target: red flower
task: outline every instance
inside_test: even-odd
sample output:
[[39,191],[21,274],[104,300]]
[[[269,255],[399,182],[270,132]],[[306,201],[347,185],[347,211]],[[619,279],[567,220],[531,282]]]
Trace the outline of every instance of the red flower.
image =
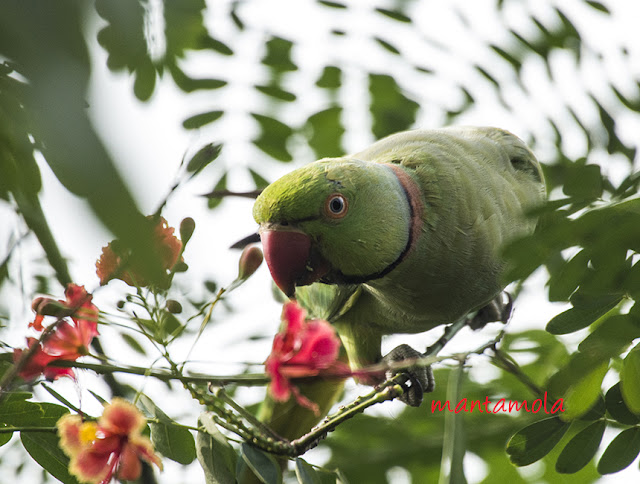
[[285,330],[275,336],[271,353],[265,363],[266,371],[271,377],[270,391],[273,398],[278,401],[287,401],[293,393],[299,404],[318,413],[318,406],[300,393],[298,388],[293,385],[290,380],[295,378],[318,376],[346,377],[351,374],[347,365],[338,360],[339,355],[340,341],[333,327],[327,322],[323,320],[315,320],[305,321],[306,311],[294,302],[288,302],[283,309],[283,319],[286,324]]
[[[49,355],[43,351],[36,338],[27,338],[27,344],[30,349],[35,343],[38,347],[33,354],[22,368],[19,374],[24,380],[32,380],[43,374],[49,380],[54,380],[62,376],[74,377],[74,373],[71,368],[55,367],[46,366],[52,361],[59,358]],[[13,359],[16,363],[20,358],[25,350],[21,349],[14,349]]]
[[[149,277],[136,259],[135,255],[121,248],[118,240],[114,240],[102,249],[102,253],[96,264],[96,272],[100,280],[100,285],[105,285],[112,279],[119,279],[131,286],[145,287],[150,284]],[[175,229],[169,226],[166,220],[160,217],[154,229],[154,247],[162,266],[162,270],[166,272],[174,267],[178,261],[182,248],[182,242],[174,235]]]
[[124,480],[137,480],[141,473],[141,459],[156,465],[162,470],[160,458],[155,453],[152,445],[148,438],[140,434],[146,424],[146,419],[134,405],[120,398],[114,398],[111,404],[105,406],[103,414],[97,422],[83,422],[79,415],[65,415],[57,423],[61,448],[70,458],[69,471],[82,482],[107,484],[113,477]]
[[[47,379],[54,380],[61,376],[75,377],[72,368],[52,367],[47,366],[51,361],[60,360],[74,361],[81,356],[88,354],[88,348],[93,338],[98,335],[97,324],[98,310],[91,302],[92,297],[83,287],[70,283],[65,291],[66,300],[55,301],[48,298],[38,298],[34,301],[33,306],[37,313],[35,320],[29,326],[38,331],[44,331],[42,323],[45,316],[53,316],[59,319],[66,316],[71,316],[72,324],[65,320],[59,322],[54,331],[40,344],[36,338],[26,338],[29,349],[35,344],[39,345],[19,374],[24,380],[32,380],[42,373]],[[20,349],[14,349],[14,361],[18,361],[21,357],[24,350]]]

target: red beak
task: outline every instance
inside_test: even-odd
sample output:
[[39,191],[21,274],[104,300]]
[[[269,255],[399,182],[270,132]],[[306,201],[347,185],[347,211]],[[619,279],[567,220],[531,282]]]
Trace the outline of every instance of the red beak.
[[294,295],[296,285],[303,285],[312,283],[322,275],[310,268],[311,240],[304,232],[289,230],[272,230],[262,230],[260,234],[265,258],[273,279],[277,286],[290,298]]

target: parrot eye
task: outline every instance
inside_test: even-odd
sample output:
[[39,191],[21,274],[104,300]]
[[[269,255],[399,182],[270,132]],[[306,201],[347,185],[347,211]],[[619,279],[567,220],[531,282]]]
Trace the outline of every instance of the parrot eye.
[[348,208],[348,203],[346,199],[343,195],[339,194],[331,194],[327,199],[325,203],[325,213],[331,218],[335,219],[344,217],[346,215]]

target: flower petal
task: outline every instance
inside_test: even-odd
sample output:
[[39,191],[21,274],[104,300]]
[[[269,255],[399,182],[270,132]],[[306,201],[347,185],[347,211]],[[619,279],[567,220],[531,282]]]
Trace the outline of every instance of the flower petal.
[[[75,373],[72,368],[59,367],[51,366],[46,366],[43,373],[46,379],[50,381],[56,380],[61,377],[68,377],[75,380]],[[63,358],[55,358],[58,359],[65,359]]]
[[288,302],[283,309],[283,319],[286,324],[285,328],[275,336],[271,353],[265,362],[265,370],[271,379],[269,390],[271,396],[277,401],[287,401],[293,392],[298,404],[318,413],[318,408],[316,404],[300,393],[299,389],[291,383],[291,378],[315,376],[330,376],[334,378],[345,378],[351,375],[347,365],[338,360],[339,356],[340,341],[332,325],[324,320],[305,321],[306,311],[295,302]]
[[110,404],[105,407],[103,414],[99,420],[99,425],[107,434],[111,433],[116,435],[127,436],[133,433],[139,433],[146,424],[146,419],[138,409],[131,403],[121,398],[115,397]]
[[340,341],[333,328],[328,322],[319,320],[307,322],[302,337],[303,341],[299,351],[287,362],[291,364],[304,365],[311,369],[317,369],[328,368],[337,358],[339,354]]
[[287,323],[286,332],[295,335],[302,329],[306,315],[306,310],[303,308],[295,301],[291,301],[284,304],[282,318]]
[[[45,368],[48,363],[55,358],[45,353],[40,346],[38,340],[34,338],[27,338],[28,347],[30,348],[34,345],[38,345],[38,347],[20,371],[18,375],[26,381],[32,380],[43,374]],[[16,363],[21,359],[22,355],[25,350],[21,349],[14,349],[13,359]]]
[[182,247],[182,243],[174,234],[175,229],[169,226],[167,221],[162,216],[155,227],[154,234],[156,238],[156,246],[162,261],[164,269],[170,269],[177,263]]
[[110,476],[113,472],[115,464],[116,455],[112,453],[103,453],[95,452],[90,448],[82,450],[78,453],[72,456],[69,468],[70,473],[76,476],[81,481],[91,483],[108,482],[106,478]]
[[160,457],[156,454],[151,441],[147,437],[139,435],[134,435],[130,437],[129,444],[131,446],[134,448],[137,455],[146,461],[157,466],[160,470],[164,469]]
[[269,386],[269,390],[273,398],[277,401],[287,401],[290,397],[291,384],[281,371],[281,366],[279,361],[274,359],[272,360],[267,360],[265,365],[267,374],[269,374],[271,378],[271,382]]
[[102,252],[96,263],[96,272],[100,281],[100,285],[104,285],[117,275],[120,270],[121,258],[117,256],[112,247],[112,242],[102,248]]
[[80,335],[76,326],[71,324],[66,321],[61,321],[55,329],[55,330],[43,344],[43,348],[46,353],[52,356],[59,357],[64,357],[68,359],[75,360],[84,353],[80,352],[83,347],[83,343],[81,340]]
[[36,314],[36,316],[33,322],[29,323],[28,327],[33,327],[35,330],[40,332],[44,330],[44,328],[42,324],[42,322],[44,319],[44,315],[40,314]]
[[139,478],[141,473],[142,467],[139,457],[134,446],[127,442],[123,447],[121,454],[120,454],[118,466],[116,472],[117,479],[128,480],[135,480]]
[[66,455],[70,457],[78,453],[82,449],[83,444],[80,438],[80,428],[83,422],[81,417],[77,415],[66,414],[59,419],[56,424],[60,440],[60,447]]

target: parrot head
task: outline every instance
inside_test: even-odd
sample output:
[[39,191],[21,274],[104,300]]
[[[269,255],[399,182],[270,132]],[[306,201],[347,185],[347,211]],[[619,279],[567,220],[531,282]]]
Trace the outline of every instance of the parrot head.
[[256,200],[253,211],[254,218],[258,224],[266,262],[276,285],[290,298],[295,294],[295,287],[310,284],[317,281],[334,284],[360,283],[379,276],[398,259],[408,246],[410,237],[411,208],[405,189],[391,165],[367,162],[346,158],[320,160],[293,171],[268,186]]

